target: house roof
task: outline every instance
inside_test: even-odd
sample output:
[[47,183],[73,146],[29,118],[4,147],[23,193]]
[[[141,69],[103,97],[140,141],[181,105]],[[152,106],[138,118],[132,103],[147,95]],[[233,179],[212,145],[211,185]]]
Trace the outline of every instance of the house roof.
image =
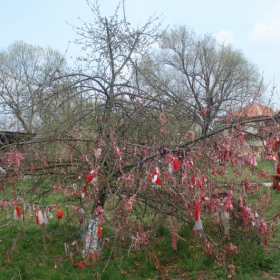
[[277,109],[273,109],[273,107],[257,103],[252,103],[254,104],[250,104],[244,107],[239,110],[232,112],[231,115],[233,117],[245,117],[249,118],[264,117],[269,117],[274,115],[280,111]]

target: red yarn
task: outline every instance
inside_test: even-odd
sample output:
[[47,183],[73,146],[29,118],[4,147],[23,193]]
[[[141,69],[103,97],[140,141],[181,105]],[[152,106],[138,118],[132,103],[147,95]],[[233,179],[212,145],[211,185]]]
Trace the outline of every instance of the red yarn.
[[16,206],[16,212],[18,217],[22,216],[21,215],[21,211],[19,206]]
[[101,238],[102,236],[102,231],[101,226],[102,225],[98,224],[97,235],[97,237]]
[[162,185],[162,182],[160,176],[158,176],[156,180],[156,184],[158,185]]
[[177,158],[176,157],[173,161],[173,170],[177,170],[180,166],[179,162]]
[[94,177],[95,176],[91,173],[89,174],[88,174],[86,179],[85,182],[87,183],[91,182]]
[[60,221],[60,218],[61,220],[64,214],[62,210],[60,209],[59,209],[56,214],[58,220],[59,219]]
[[199,203],[196,201],[194,204],[194,217],[195,221],[198,221],[200,218]]

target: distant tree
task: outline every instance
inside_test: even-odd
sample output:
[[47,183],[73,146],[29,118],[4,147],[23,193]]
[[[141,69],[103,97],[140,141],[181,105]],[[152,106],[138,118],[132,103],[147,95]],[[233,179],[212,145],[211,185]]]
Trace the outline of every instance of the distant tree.
[[[66,65],[65,60],[60,53],[50,48],[44,48],[25,43],[22,41],[17,41],[4,50],[0,54],[0,102],[2,109],[1,113],[6,117],[6,122],[11,126],[6,129],[14,129],[26,132],[34,132],[41,123],[39,116],[39,109],[46,105],[48,98],[50,83]],[[44,104],[39,103],[44,100]]]
[[230,110],[238,108],[243,104],[257,98],[261,98],[264,91],[264,86],[262,78],[255,65],[249,62],[241,51],[235,50],[232,46],[218,43],[212,36],[207,35],[201,38],[197,37],[195,33],[191,31],[184,26],[180,26],[166,32],[160,42],[160,47],[162,51],[157,55],[157,66],[171,74],[165,86],[165,90],[173,99],[181,103],[184,107],[189,119],[193,120],[200,127],[202,134],[206,134],[213,126],[216,119]]

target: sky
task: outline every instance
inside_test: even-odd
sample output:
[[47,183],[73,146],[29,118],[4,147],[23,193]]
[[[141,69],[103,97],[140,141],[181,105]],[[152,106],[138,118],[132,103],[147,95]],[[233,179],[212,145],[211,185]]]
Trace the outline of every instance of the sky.
[[[169,0],[125,0],[127,19],[133,24],[145,23],[151,15],[155,14],[163,16],[163,26],[173,27],[177,25],[184,25],[191,29],[198,35],[212,34],[220,41],[231,45],[235,48],[242,51],[249,61],[257,65],[261,74],[263,74],[265,83],[268,84],[267,99],[275,85],[273,101],[280,108],[280,1],[275,0]],[[93,15],[85,0],[0,0],[1,7],[0,28],[0,50],[6,49],[12,43],[19,40],[44,47],[51,47],[66,55],[68,60],[79,55],[80,47],[72,43],[77,37],[71,26],[81,26],[83,21],[92,23]],[[99,0],[101,12],[105,17],[113,13],[119,0]]]

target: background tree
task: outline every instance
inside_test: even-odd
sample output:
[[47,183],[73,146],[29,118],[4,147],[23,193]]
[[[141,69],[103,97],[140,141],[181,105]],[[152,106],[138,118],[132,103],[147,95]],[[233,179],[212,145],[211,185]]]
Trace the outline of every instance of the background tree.
[[47,102],[47,97],[49,90],[50,80],[54,79],[58,74],[58,70],[62,71],[66,65],[64,58],[58,52],[48,48],[44,48],[28,44],[20,41],[14,43],[5,50],[0,53],[0,95],[2,111],[2,116],[6,116],[6,122],[18,131],[22,131],[30,133],[35,131],[41,123],[38,110],[43,107],[41,101]]
[[235,110],[251,98],[261,97],[264,90],[262,79],[256,67],[246,59],[241,51],[233,49],[231,45],[220,44],[211,36],[207,35],[202,38],[197,37],[195,33],[183,26],[179,26],[166,32],[160,42],[161,51],[157,57],[158,63],[158,67],[172,73],[168,84],[166,84],[165,89],[171,97],[184,105],[185,109],[188,113],[188,118],[193,120],[196,124],[200,126],[202,134],[207,133],[213,124],[213,121],[231,109]]

